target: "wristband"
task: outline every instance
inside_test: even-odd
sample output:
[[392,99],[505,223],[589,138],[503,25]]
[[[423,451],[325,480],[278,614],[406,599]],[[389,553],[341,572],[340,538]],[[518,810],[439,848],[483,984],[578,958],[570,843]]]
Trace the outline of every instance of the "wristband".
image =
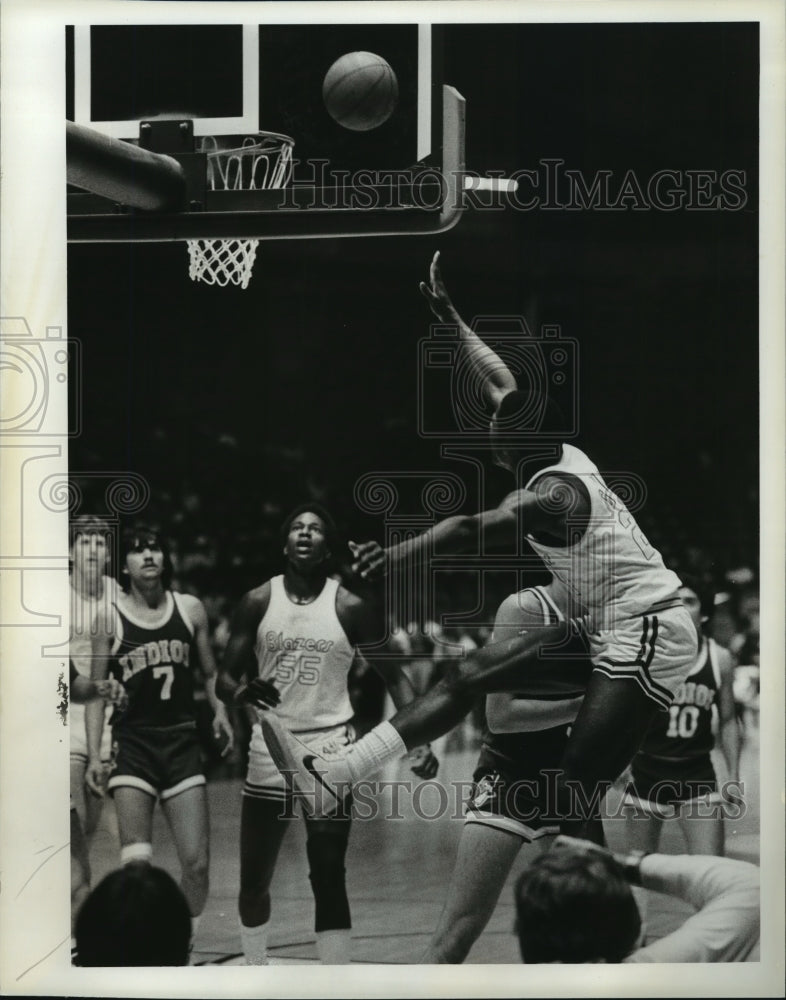
[[640,868],[643,858],[647,856],[649,852],[638,849],[634,849],[623,855],[614,854],[615,859],[621,866],[627,880],[630,884],[640,886],[642,885]]

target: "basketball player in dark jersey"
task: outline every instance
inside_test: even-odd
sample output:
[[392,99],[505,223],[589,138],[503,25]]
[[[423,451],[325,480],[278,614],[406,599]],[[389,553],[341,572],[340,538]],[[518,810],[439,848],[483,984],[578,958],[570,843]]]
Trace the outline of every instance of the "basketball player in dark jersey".
[[[558,670],[560,662],[570,661],[575,666],[583,666],[583,674],[576,672],[576,691],[558,699],[539,701],[505,692],[486,696],[486,728],[445,908],[422,962],[427,964],[462,963],[491,917],[514,861],[524,852],[528,862],[550,846],[559,829],[553,797],[553,779],[560,765],[572,724],[578,712],[592,667],[588,656],[586,640],[579,628],[555,654],[549,665]],[[497,611],[492,642],[517,634],[524,628],[563,622],[570,603],[562,587],[553,581],[548,586],[529,588],[509,596]],[[600,801],[590,806],[598,814]]]
[[[448,517],[420,535],[384,549],[372,541],[357,547],[354,569],[369,580],[397,568],[406,573],[435,556],[476,551],[526,540],[579,606],[586,608],[592,672],[585,697],[565,751],[556,790],[563,810],[562,832],[587,838],[591,818],[576,815],[572,806],[577,783],[591,799],[600,783],[612,783],[630,763],[657,708],[667,707],[696,657],[697,631],[678,594],[680,581],[646,539],[622,500],[610,489],[589,457],[573,445],[548,443],[564,429],[556,404],[535,387],[519,392],[512,372],[460,317],[445,288],[435,254],[428,282],[419,287],[439,321],[458,329],[460,350],[457,363],[474,375],[491,410],[490,437],[495,463],[512,473],[517,487],[496,506],[476,514]],[[478,694],[525,690],[537,699],[558,677],[538,668],[537,654],[541,647],[562,641],[567,630],[562,625],[531,629],[519,638],[489,645],[457,662],[441,681],[425,695],[372,730],[340,756],[308,752],[273,717],[262,726],[274,757],[319,815],[335,807],[337,789],[366,778],[413,746],[447,732],[467,714]]]
[[[689,854],[724,855],[723,800],[710,754],[716,744],[713,729],[716,718],[720,745],[726,762],[729,781],[739,789],[740,738],[733,691],[734,661],[730,653],[702,632],[698,656],[667,712],[659,712],[651,723],[640,749],[631,763],[631,780],[626,791],[626,830],[630,846],[649,852],[657,850],[664,820],[676,820],[682,830]],[[692,587],[684,586],[680,593],[698,628],[705,624],[712,612],[712,597],[697,584]]]
[[[306,742],[345,744],[352,738],[347,725],[353,713],[347,689],[347,678],[357,652],[384,638],[384,616],[375,604],[350,592],[330,576],[331,556],[338,548],[332,517],[320,505],[310,502],[295,509],[285,521],[281,533],[286,564],[284,572],[246,594],[235,615],[218,682],[218,692],[226,702],[256,705],[260,715],[276,714]],[[247,964],[268,964],[268,934],[271,910],[270,887],[279,850],[292,816],[292,795],[266,749],[257,717],[252,732],[247,780],[243,790],[241,821],[241,878],[239,905],[241,939]],[[345,883],[344,862],[350,829],[351,800],[345,800],[335,815],[322,821],[306,816],[307,852],[316,907],[315,922],[318,958],[325,964],[346,964],[350,959],[350,912]],[[366,658],[384,679],[397,707],[414,700],[415,694],[399,663],[377,660],[371,650]],[[426,746],[410,757],[413,772],[426,779],[436,774],[437,760]]]
[[[111,622],[99,627],[93,653],[93,679],[101,679],[109,673],[123,684],[128,696],[128,706],[113,719],[114,752],[108,788],[115,800],[121,843],[120,864],[152,859],[152,822],[155,803],[159,799],[175,842],[181,866],[181,886],[189,906],[194,934],[208,893],[209,821],[194,711],[194,670],[198,661],[204,674],[206,695],[214,711],[214,733],[231,743],[232,733],[224,706],[215,696],[216,670],[208,635],[206,610],[197,598],[168,590],[171,566],[162,536],[148,527],[139,524],[123,534],[123,574],[128,589],[113,608]],[[86,715],[89,759],[86,779],[90,788],[99,795],[100,739],[103,722],[103,705],[89,705]]]

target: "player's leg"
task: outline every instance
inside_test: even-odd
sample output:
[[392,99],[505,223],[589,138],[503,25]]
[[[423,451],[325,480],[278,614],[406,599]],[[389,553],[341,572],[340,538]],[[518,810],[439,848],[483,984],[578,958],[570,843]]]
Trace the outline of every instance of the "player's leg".
[[408,750],[444,735],[468,713],[477,698],[490,692],[517,691],[523,697],[561,696],[572,697],[583,690],[586,670],[583,663],[569,661],[556,670],[552,661],[537,659],[541,646],[559,642],[565,635],[565,626],[549,626],[478,649],[464,659],[448,662],[441,680],[424,695],[402,708],[393,718],[378,725],[345,752],[328,760],[288,732],[270,712],[262,720],[262,730],[272,757],[303,799],[307,809],[319,814],[329,813],[345,795],[349,785],[373,774],[389,761],[404,755]]
[[606,632],[592,634],[590,638],[592,661],[595,666],[563,757],[557,785],[557,794],[562,833],[593,839],[593,824],[588,822],[586,804],[588,797],[598,797],[623,772],[639,748],[656,710],[668,705],[674,693],[695,660],[698,642],[696,630],[686,609],[680,605],[658,614],[623,620]]
[[350,960],[350,938],[351,920],[349,903],[346,889],[345,860],[351,825],[351,798],[347,798],[337,814],[326,819],[314,819],[305,814],[307,837],[307,853],[309,864],[309,875],[315,902],[315,929],[317,937],[317,953],[322,964],[337,965],[348,964]]
[[557,803],[562,833],[597,840],[597,820],[590,816],[598,799],[602,799],[609,786],[625,769],[639,748],[651,719],[659,706],[631,677],[609,677],[595,670],[590,679],[582,706],[574,724],[561,764],[556,783]]
[[635,804],[627,801],[624,808],[625,832],[625,839],[626,847],[631,850],[640,850],[650,854],[656,852],[659,844],[662,830],[663,818],[650,811],[646,810],[643,804]]
[[71,754],[70,759],[71,836],[72,923],[79,908],[89,892],[91,878],[88,845],[85,833],[85,825],[87,818],[87,800],[92,797],[84,783],[87,762],[86,757],[81,754]]
[[714,789],[709,792],[682,803],[678,813],[678,821],[685,838],[687,849],[689,854],[725,856],[725,837],[723,813],[723,806],[719,792]]
[[279,852],[291,818],[287,805],[283,799],[267,799],[243,794],[241,808],[240,859],[240,887],[238,901],[238,910],[243,951],[247,965],[268,965],[268,934],[271,911],[270,888]]
[[181,867],[181,886],[192,916],[193,931],[196,932],[196,920],[203,911],[209,889],[209,819],[205,783],[200,783],[173,793],[162,793],[161,799],[162,807],[172,833]]
[[72,805],[70,812],[70,857],[71,879],[71,924],[72,946],[72,961],[74,957],[74,932],[77,914],[90,892],[89,871],[87,856],[87,845],[76,808]]
[[152,824],[153,812],[156,800],[156,793],[154,789],[145,789],[131,785],[116,784],[111,788],[114,799],[121,847],[120,855],[121,865],[134,861],[150,861],[152,857]]
[[[446,901],[437,926],[427,949],[420,962],[427,964],[457,964],[463,962],[472,946],[484,929],[494,911],[511,868],[524,843],[520,834],[497,827],[471,821],[463,828]],[[537,851],[532,845],[525,845],[525,849]]]

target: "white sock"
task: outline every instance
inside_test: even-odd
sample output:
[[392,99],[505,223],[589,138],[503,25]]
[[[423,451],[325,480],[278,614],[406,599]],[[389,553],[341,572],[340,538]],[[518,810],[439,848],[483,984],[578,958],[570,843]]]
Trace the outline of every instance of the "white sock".
[[136,842],[121,847],[120,854],[120,860],[121,866],[134,862],[151,862],[153,853],[152,843]]
[[246,965],[268,965],[267,944],[269,923],[265,923],[256,927],[248,927],[239,921],[242,945]]
[[367,777],[383,767],[388,762],[403,756],[407,753],[407,749],[397,730],[387,721],[383,721],[358,741],[350,746],[345,757],[352,781],[356,782]]
[[350,929],[337,929],[317,932],[316,946],[319,959],[322,964],[329,965],[340,965],[349,964],[350,942]]

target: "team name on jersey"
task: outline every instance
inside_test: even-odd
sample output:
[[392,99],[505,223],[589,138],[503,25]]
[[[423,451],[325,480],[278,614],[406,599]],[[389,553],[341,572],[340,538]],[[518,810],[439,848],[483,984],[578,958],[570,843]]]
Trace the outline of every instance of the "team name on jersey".
[[310,652],[329,652],[334,644],[334,640],[321,640],[310,637],[294,637],[284,636],[283,632],[268,631],[265,636],[265,648],[269,651],[293,651],[300,650]]
[[713,703],[715,696],[715,691],[700,683],[685,681],[678,689],[673,700],[673,704],[692,704],[704,708],[710,707]]
[[126,682],[134,675],[150,666],[180,664],[189,667],[190,644],[177,639],[162,639],[156,641],[152,641],[137,647],[126,654],[118,658],[118,662],[123,670],[122,682]]

